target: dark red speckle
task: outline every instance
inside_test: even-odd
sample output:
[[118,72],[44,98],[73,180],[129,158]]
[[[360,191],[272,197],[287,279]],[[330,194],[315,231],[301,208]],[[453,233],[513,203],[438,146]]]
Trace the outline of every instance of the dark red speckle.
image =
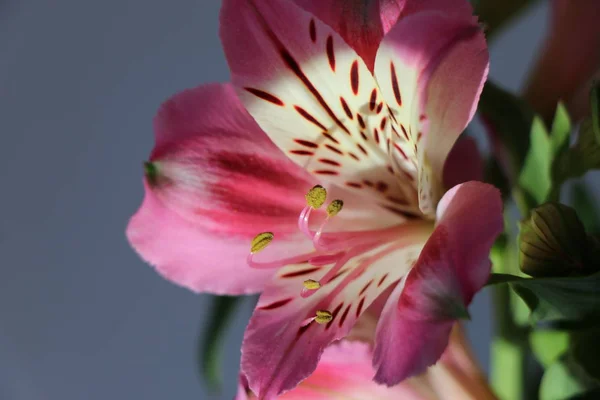
[[393,90],[396,101],[399,106],[402,106],[402,102],[401,97],[398,81],[395,68],[393,62],[390,62],[390,70],[392,85]]
[[247,87],[243,88],[250,93],[261,99],[276,105],[279,106],[284,106],[284,104],[280,99],[273,95],[264,91],[258,89]]
[[343,109],[348,118],[353,119],[353,114],[344,98],[342,97],[340,97],[340,101]]
[[343,152],[331,145],[327,144],[326,143],[325,147],[330,150],[340,155],[343,155]]
[[327,175],[334,176],[339,175],[339,172],[331,170],[315,170],[314,173],[316,174],[323,175]]
[[311,19],[309,26],[309,29],[310,37],[313,43],[316,42],[317,37],[316,32],[316,27],[314,19]]
[[330,165],[338,167],[342,166],[341,165],[339,162],[332,160],[324,158],[322,158],[318,160],[319,162]]
[[303,146],[310,148],[318,148],[318,144],[308,141],[300,139],[294,139],[294,143],[295,142]]
[[356,313],[356,317],[358,318],[362,311],[363,305],[364,307],[365,298],[363,297],[360,301],[357,308]]
[[306,156],[310,156],[314,155],[314,153],[310,151],[304,150],[291,150],[290,153],[292,154]]
[[359,114],[357,114],[357,119],[359,124],[362,129],[365,129],[366,125],[361,115]]
[[353,304],[349,304],[344,311],[339,321],[338,325],[341,327],[344,323],[351,307],[352,305]]
[[287,304],[293,300],[292,298],[290,298],[286,299],[280,300],[259,308],[261,310],[272,310],[283,306]]
[[317,126],[321,129],[325,131],[328,129],[322,124],[314,117],[309,113],[301,107],[296,105],[294,107],[297,112],[308,121]]
[[373,89],[373,90],[371,93],[371,95],[369,103],[369,107],[371,111],[373,111],[377,105],[377,89]]
[[330,66],[333,72],[335,72],[336,64],[334,49],[333,44],[333,38],[330,34],[327,39],[326,44],[326,50]]
[[359,86],[359,78],[358,61],[355,60],[352,65],[351,68],[350,74],[351,86],[354,94],[356,95],[358,94]]

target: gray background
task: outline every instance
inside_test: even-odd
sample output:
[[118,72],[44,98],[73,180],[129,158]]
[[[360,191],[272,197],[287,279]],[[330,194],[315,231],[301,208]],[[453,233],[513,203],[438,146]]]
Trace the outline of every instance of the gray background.
[[[241,336],[253,304],[245,303],[226,339],[225,377],[228,384],[221,396],[209,396],[198,376],[195,364],[195,342],[206,317],[207,295],[196,296],[163,280],[139,260],[125,240],[123,228],[142,200],[141,165],[153,145],[151,118],[160,103],[175,92],[204,82],[228,80],[228,72],[217,35],[218,0],[107,0],[101,1],[67,0],[0,0],[0,208],[0,399],[17,400],[193,399],[232,398],[235,391]],[[543,32],[547,10],[545,4],[530,11],[491,46],[493,78],[512,89],[518,89]],[[472,307],[476,323],[469,326],[479,358],[487,364],[490,331],[488,295],[483,292]]]

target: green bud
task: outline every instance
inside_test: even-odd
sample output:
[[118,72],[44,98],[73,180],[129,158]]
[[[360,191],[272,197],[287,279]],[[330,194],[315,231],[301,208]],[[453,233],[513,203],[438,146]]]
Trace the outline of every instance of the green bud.
[[519,263],[523,272],[534,277],[555,277],[586,274],[586,265],[589,242],[583,225],[573,208],[557,203],[546,203],[532,210],[529,219],[521,223],[521,228],[519,240]]

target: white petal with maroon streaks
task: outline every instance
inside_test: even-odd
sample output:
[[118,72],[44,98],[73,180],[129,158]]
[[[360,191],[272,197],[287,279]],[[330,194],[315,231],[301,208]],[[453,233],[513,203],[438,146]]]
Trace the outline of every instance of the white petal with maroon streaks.
[[[395,135],[402,135],[400,127],[396,125],[374,79],[362,60],[330,27],[291,2],[281,1],[224,0],[221,17],[221,36],[234,83],[242,100],[250,113],[269,136],[290,158],[323,180],[374,196],[379,203],[402,210],[417,211],[415,181],[417,176],[413,148],[403,141],[387,141]],[[404,157],[398,161],[391,160],[389,154],[393,152],[403,153]]]

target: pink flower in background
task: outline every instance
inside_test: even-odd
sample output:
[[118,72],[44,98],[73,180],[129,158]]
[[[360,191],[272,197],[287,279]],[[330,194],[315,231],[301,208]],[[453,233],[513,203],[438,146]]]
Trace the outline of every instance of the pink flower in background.
[[[489,66],[485,39],[466,1],[396,1],[360,2],[362,14],[348,14],[340,1],[304,1],[266,0],[224,0],[221,16],[221,35],[238,99],[230,85],[211,85],[183,92],[163,105],[155,121],[156,145],[146,166],[146,198],[127,228],[128,238],[137,251],[167,278],[196,291],[236,294],[263,291],[245,335],[242,351],[242,369],[251,390],[261,398],[272,398],[294,387],[316,369],[322,352],[330,343],[347,335],[357,320],[375,300],[385,304],[377,329],[373,359],[376,382],[392,385],[424,371],[441,357],[455,320],[463,317],[475,293],[484,285],[490,273],[489,249],[502,228],[502,203],[497,189],[479,182],[462,183],[446,192],[448,185],[479,177],[477,151],[470,141],[459,141],[449,158],[448,153],[472,116]],[[252,243],[253,252],[248,256],[249,241],[262,232]]]
[[[424,374],[408,379],[393,387],[389,387],[377,384],[372,379],[374,371],[371,365],[371,349],[369,343],[341,341],[326,348],[314,373],[292,390],[277,398],[281,400],[322,400],[335,398],[393,400],[401,399],[406,400],[492,400],[496,399],[472,355],[458,326],[453,331],[450,343],[438,364],[428,369]],[[248,388],[246,379],[242,376],[236,400],[252,400],[256,398]]]
[[539,57],[530,73],[530,79],[525,90],[524,96],[532,105],[536,112],[540,113],[549,122],[553,117],[557,103],[561,101],[565,102],[573,116],[576,120],[589,113],[589,90],[593,78],[600,79],[600,4],[597,0],[552,0],[551,5],[549,30]]

